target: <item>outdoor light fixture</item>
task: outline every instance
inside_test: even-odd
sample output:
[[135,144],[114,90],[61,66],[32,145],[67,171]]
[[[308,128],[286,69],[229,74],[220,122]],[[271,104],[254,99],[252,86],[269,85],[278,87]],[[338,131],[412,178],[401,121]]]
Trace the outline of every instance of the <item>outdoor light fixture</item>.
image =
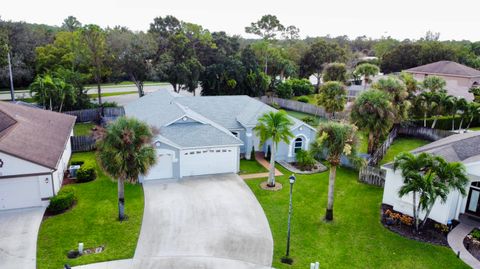
[[292,264],[293,260],[289,257],[290,247],[290,243],[291,223],[291,217],[293,209],[292,208],[292,196],[293,186],[296,180],[296,178],[294,174],[293,174],[289,177],[290,189],[289,209],[288,222],[287,241],[286,255],[285,256],[282,260],[283,263]]
[[45,178],[45,183],[48,184],[49,182],[49,178],[47,178],[49,177]]

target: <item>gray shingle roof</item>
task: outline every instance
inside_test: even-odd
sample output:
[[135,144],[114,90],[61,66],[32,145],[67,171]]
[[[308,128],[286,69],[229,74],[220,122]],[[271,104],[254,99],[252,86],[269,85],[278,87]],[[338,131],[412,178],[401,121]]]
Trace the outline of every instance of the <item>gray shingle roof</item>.
[[480,77],[480,71],[475,69],[455,62],[449,61],[440,61],[420,66],[405,70],[406,72],[415,73],[429,74],[442,75],[447,75],[470,78],[475,77]]
[[65,147],[75,123],[75,117],[69,115],[1,101],[0,104],[0,114],[4,115],[0,119],[0,125],[4,129],[0,133],[0,151],[17,157],[52,169],[56,168],[58,162],[62,157]]
[[213,146],[236,145],[242,145],[243,143],[235,137],[224,132],[208,124],[196,123],[178,123],[160,128],[160,135],[180,146],[186,148],[184,147]]

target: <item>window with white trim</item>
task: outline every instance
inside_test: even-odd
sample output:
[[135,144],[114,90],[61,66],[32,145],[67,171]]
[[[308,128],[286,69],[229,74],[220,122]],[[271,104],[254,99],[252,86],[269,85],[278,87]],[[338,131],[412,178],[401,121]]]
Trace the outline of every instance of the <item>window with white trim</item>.
[[294,153],[297,153],[298,151],[303,149],[303,139],[300,137],[299,137],[295,139],[294,144]]

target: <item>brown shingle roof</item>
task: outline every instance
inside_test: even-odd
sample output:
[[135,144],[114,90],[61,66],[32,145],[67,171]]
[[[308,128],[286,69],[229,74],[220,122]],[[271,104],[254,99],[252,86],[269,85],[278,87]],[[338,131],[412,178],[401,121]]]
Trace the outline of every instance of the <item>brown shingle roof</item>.
[[69,115],[0,101],[0,151],[52,169],[56,168],[57,164],[61,158],[75,122],[75,117]]
[[405,70],[406,72],[413,73],[431,74],[438,75],[448,75],[452,76],[472,78],[473,77],[480,77],[480,71],[475,69],[455,62],[449,61],[440,61],[420,66]]

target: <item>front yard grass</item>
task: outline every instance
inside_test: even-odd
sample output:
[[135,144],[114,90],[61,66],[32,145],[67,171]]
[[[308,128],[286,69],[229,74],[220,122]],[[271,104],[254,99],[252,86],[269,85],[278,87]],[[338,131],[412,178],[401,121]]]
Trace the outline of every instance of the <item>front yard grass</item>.
[[[96,166],[98,175],[96,180],[91,182],[71,185],[75,190],[78,200],[77,204],[70,210],[62,214],[45,219],[41,225],[38,237],[37,250],[37,268],[44,269],[50,268],[55,269],[63,268],[64,264],[77,265],[111,260],[124,259],[133,257],[137,243],[142,221],[144,204],[143,191],[141,185],[126,184],[125,189],[127,221],[118,222],[117,195],[117,185],[98,168],[94,152],[87,153],[77,153],[72,155],[72,160],[81,160]],[[75,259],[70,259],[66,257],[68,251],[77,248],[79,242],[83,242],[86,249],[103,245],[105,249],[103,253],[86,255]]]
[[91,132],[92,128],[96,125],[93,123],[76,123],[74,126],[74,135],[77,136],[87,136],[91,134]]
[[327,120],[325,119],[315,115],[301,112],[298,111],[286,110],[287,114],[291,116],[300,120],[302,120],[306,117],[312,117],[314,120],[315,121],[311,124],[309,124],[313,127],[317,127],[320,123],[320,122],[324,122]]
[[406,239],[384,228],[380,222],[380,207],[382,199],[383,189],[357,182],[357,171],[338,168],[335,192],[334,222],[326,224],[323,220],[327,200],[328,172],[311,175],[297,175],[297,181],[294,186],[293,195],[293,208],[291,243],[291,256],[294,261],[293,265],[285,265],[280,262],[281,257],[285,255],[287,227],[289,188],[288,179],[288,173],[281,166],[276,167],[286,175],[277,178],[278,182],[283,183],[283,189],[276,192],[266,191],[260,188],[259,184],[267,179],[253,179],[246,181],[256,196],[265,211],[272,231],[274,242],[274,250],[273,267],[278,268],[300,269],[309,268],[311,262],[320,261],[320,268],[469,268],[461,260],[457,258],[451,249]]
[[386,154],[380,163],[380,165],[392,162],[397,155],[402,152],[408,152],[422,146],[427,144],[431,142],[421,139],[409,137],[397,137],[393,142],[389,149],[388,149]]
[[249,160],[243,159],[241,160],[240,161],[240,170],[239,174],[251,174],[268,172],[268,170],[266,169],[259,163],[255,160]]

